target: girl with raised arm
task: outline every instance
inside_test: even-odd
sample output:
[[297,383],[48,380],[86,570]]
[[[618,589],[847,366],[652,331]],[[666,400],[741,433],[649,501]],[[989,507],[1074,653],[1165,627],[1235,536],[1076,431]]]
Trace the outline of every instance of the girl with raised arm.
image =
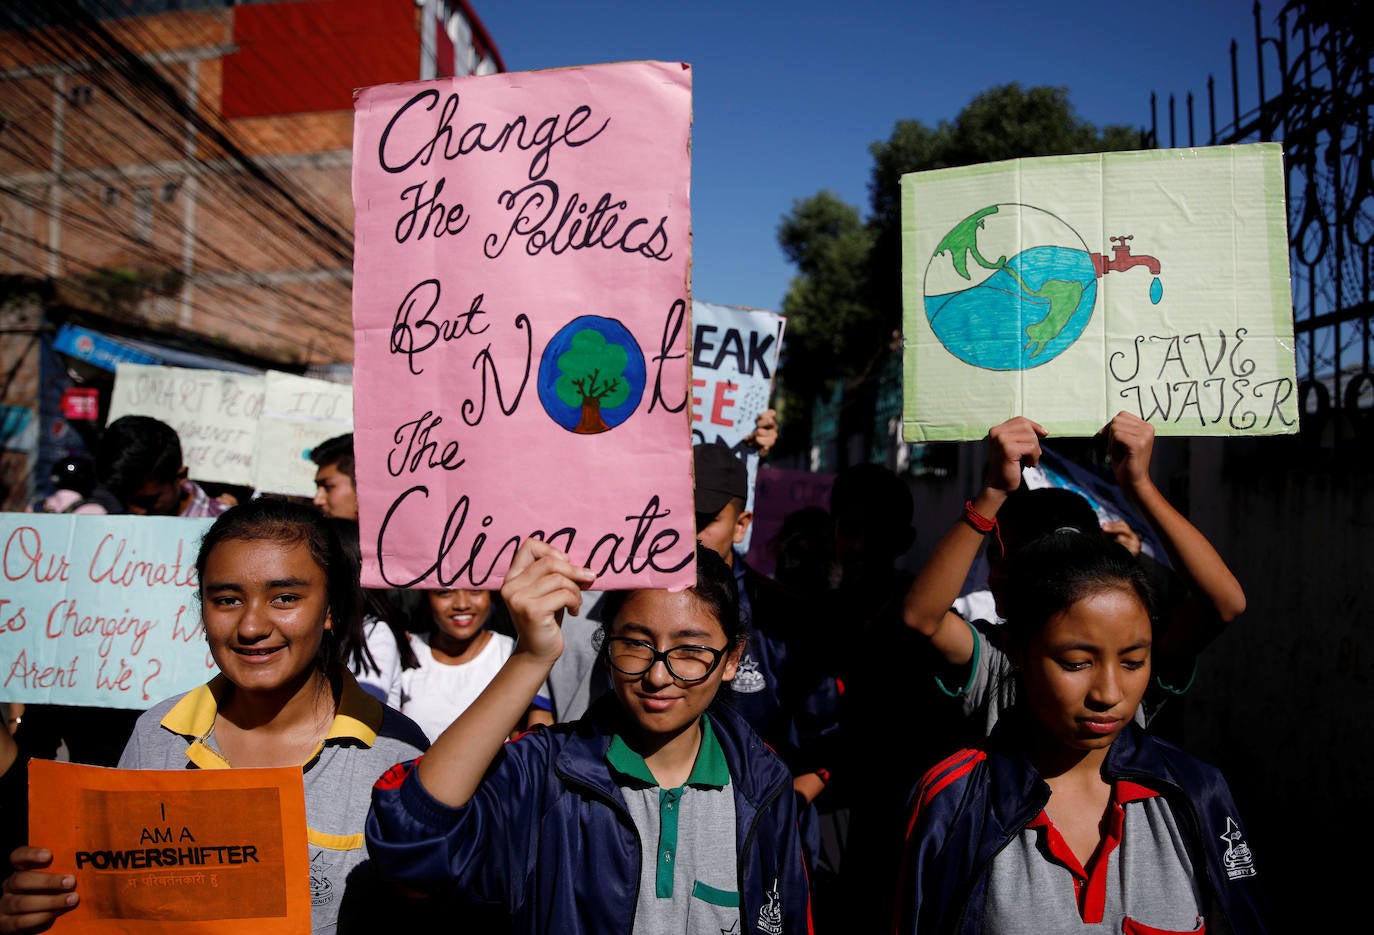
[[[1004,677],[1009,667],[994,620],[1001,615],[1001,589],[1022,545],[1059,528],[1123,539],[1136,537],[1119,523],[1101,527],[1093,506],[1079,492],[1058,488],[1026,489],[1021,468],[1038,465],[1045,428],[1025,417],[1015,417],[990,429],[987,440],[988,460],[985,483],[937,545],[904,598],[903,617],[907,626],[927,639],[944,667],[938,679],[942,691],[960,700],[963,715],[979,730],[989,730],[1012,699],[1017,685]],[[1171,697],[1184,693],[1193,680],[1199,652],[1245,610],[1245,592],[1215,548],[1155,487],[1149,471],[1155,429],[1148,423],[1123,411],[1101,430],[1119,486],[1137,503],[1173,563],[1174,575],[1160,577],[1172,585],[1166,599],[1159,599],[1152,657],[1155,679],[1140,719],[1143,724]],[[984,619],[966,618],[954,609],[974,561],[986,542],[988,586],[995,605],[982,611]]]
[[741,932],[806,933],[809,925],[809,897],[789,771],[738,716],[712,703],[722,683],[734,677],[743,642],[732,573],[718,554],[697,549],[697,584],[683,591],[645,590],[609,593],[603,654],[615,686],[579,721],[536,730],[506,744],[563,648],[559,619],[565,609],[576,610],[593,575],[547,544],[531,539],[520,546],[502,590],[518,634],[515,651],[485,690],[418,762],[400,765],[378,783],[366,835],[378,869],[412,891],[452,894],[471,903],[504,906],[518,933]]

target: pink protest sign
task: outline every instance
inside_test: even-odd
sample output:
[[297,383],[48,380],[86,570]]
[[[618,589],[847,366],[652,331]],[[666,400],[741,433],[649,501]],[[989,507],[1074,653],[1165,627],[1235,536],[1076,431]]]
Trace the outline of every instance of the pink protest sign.
[[643,62],[377,86],[357,92],[355,103],[354,435],[365,583],[373,586],[499,588],[519,542],[530,535],[552,543],[598,574],[597,588],[684,587],[695,581],[687,353],[690,258],[690,69],[686,64]]

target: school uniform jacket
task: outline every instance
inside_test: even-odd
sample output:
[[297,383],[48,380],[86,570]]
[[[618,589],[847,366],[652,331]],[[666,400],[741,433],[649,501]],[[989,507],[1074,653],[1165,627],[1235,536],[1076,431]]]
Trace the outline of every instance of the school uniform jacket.
[[[621,715],[616,698],[609,696],[597,701],[582,720],[530,732],[504,746],[471,801],[456,810],[436,801],[420,784],[412,761],[395,766],[376,783],[365,835],[375,867],[405,888],[423,893],[447,894],[472,903],[504,905],[517,932],[624,935],[632,931],[639,884],[641,846],[636,828],[604,756]],[[796,825],[795,800],[787,768],[734,713],[717,706],[711,710],[712,725],[729,767],[736,815],[737,870],[743,931],[763,935],[806,935],[810,930],[809,890]]]
[[[902,870],[902,887],[897,906],[898,933],[956,933],[970,935],[980,932],[992,859],[1042,811],[1051,794],[1049,788],[1010,739],[1025,728],[1014,718],[1000,722],[986,749],[962,750],[928,771],[914,794]],[[1265,933],[1257,887],[1263,885],[1255,870],[1229,787],[1220,771],[1130,723],[1114,741],[1102,771],[1108,781],[1127,780],[1156,791],[1165,798],[1187,838],[1187,847],[1199,874],[1207,932]]]

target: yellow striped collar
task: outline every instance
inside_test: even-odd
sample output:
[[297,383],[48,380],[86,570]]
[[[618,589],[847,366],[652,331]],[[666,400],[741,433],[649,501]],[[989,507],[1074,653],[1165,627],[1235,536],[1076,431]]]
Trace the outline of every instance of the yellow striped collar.
[[[167,712],[160,724],[171,732],[192,739],[185,753],[191,762],[201,769],[222,769],[231,766],[221,754],[205,742],[212,730],[220,704],[232,686],[222,674],[218,674],[209,682],[192,690]],[[326,742],[356,741],[367,747],[372,747],[382,723],[384,708],[381,702],[361,689],[352,674],[346,671],[342,675],[342,690],[338,711],[324,740],[301,766],[307,767],[317,759]]]

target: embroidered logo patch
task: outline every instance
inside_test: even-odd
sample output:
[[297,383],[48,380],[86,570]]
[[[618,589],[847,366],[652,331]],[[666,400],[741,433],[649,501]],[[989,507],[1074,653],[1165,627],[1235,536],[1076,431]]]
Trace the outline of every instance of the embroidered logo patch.
[[765,935],[782,935],[783,930],[782,921],[782,912],[778,890],[778,881],[775,877],[773,885],[767,895],[768,903],[760,909],[757,920],[757,929]]
[[316,852],[311,859],[309,881],[312,905],[317,906],[325,905],[332,901],[334,886],[328,875],[329,870],[325,854],[322,850]]
[[1226,841],[1229,845],[1221,858],[1229,880],[1235,880],[1253,876],[1257,873],[1253,865],[1252,853],[1243,838],[1242,832],[1233,819],[1228,816],[1226,833],[1220,836],[1221,840]]
[[741,658],[734,678],[730,683],[733,690],[740,693],[756,693],[762,691],[767,685],[766,679],[757,662],[746,649]]

